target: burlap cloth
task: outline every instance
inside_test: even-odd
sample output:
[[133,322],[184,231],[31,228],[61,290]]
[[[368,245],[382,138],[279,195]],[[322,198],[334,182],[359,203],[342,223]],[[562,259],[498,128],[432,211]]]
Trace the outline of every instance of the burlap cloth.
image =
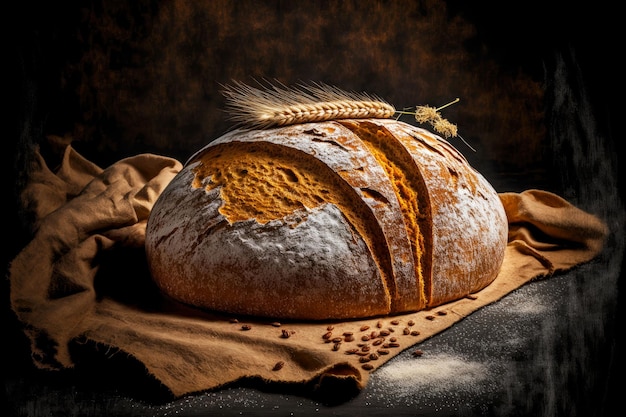
[[[283,384],[307,386],[313,391],[335,390],[338,384],[357,391],[365,385],[371,372],[402,351],[448,328],[468,315],[537,277],[545,277],[593,259],[602,248],[607,231],[603,222],[554,194],[539,190],[500,194],[509,220],[509,242],[501,272],[493,283],[475,295],[431,310],[397,316],[334,323],[272,322],[268,320],[217,315],[183,306],[161,296],[149,279],[143,248],[146,222],[152,206],[160,193],[182,166],[177,160],[151,154],[143,154],[121,160],[103,171],[67,145],[61,166],[53,173],[39,153],[22,196],[23,208],[34,218],[33,239],[13,260],[9,269],[11,304],[31,342],[33,360],[39,368],[60,369],[74,366],[70,348],[72,343],[89,341],[132,356],[143,364],[148,372],[176,396],[220,387],[247,378]],[[378,357],[367,362],[373,369],[363,369],[362,354],[349,354],[350,349],[362,349],[359,343],[365,343]],[[382,333],[389,333],[380,345],[373,343]],[[344,332],[352,332],[355,341],[345,341]],[[377,338],[364,342],[362,336],[372,336],[374,330]],[[340,345],[331,339],[342,338]]]

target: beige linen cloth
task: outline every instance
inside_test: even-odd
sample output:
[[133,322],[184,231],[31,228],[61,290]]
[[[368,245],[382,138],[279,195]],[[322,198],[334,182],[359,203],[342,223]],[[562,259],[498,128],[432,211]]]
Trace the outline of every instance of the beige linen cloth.
[[[556,195],[540,190],[500,194],[509,220],[509,242],[500,274],[493,283],[479,293],[428,311],[366,320],[331,322],[271,322],[267,320],[214,314],[183,306],[160,295],[150,279],[143,250],[145,227],[151,208],[163,189],[182,167],[177,160],[151,154],[143,154],[121,160],[104,170],[88,161],[68,144],[60,167],[53,173],[40,154],[22,196],[23,207],[35,220],[33,238],[11,263],[9,271],[11,305],[31,342],[33,360],[39,368],[58,369],[74,366],[70,347],[72,343],[90,341],[134,357],[175,396],[217,388],[244,379],[303,387],[313,394],[341,390],[358,392],[367,383],[370,373],[397,354],[446,329],[481,307],[493,302],[533,279],[547,276],[591,260],[601,251],[607,231],[604,223]],[[359,343],[366,343],[371,352],[365,353]]]

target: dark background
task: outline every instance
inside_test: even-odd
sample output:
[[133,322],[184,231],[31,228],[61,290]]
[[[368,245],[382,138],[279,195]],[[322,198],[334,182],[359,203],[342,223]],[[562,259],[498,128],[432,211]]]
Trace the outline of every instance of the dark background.
[[[57,164],[63,144],[68,143],[102,168],[124,157],[150,151],[182,160],[229,129],[219,85],[235,80],[251,83],[265,79],[290,84],[317,80],[346,89],[377,94],[399,108],[425,104],[438,106],[460,97],[460,102],[442,112],[478,152],[450,139],[499,192],[539,188],[554,192],[607,220],[610,226],[618,228],[615,247],[623,250],[623,140],[619,123],[624,113],[619,13],[610,1],[587,3],[532,0],[520,3],[489,1],[201,1],[85,1],[43,2],[21,1],[11,13],[5,12],[8,44],[5,113],[10,127],[2,149],[5,187],[5,242],[2,259],[7,264],[31,237],[29,218],[19,206],[18,195],[27,175],[32,150],[39,145],[52,168]],[[615,280],[604,307],[601,337],[590,354],[598,359],[598,367],[571,381],[572,389],[606,404],[615,403],[623,345],[618,345],[617,324],[624,311],[617,295],[624,282]],[[77,375],[48,376],[31,368],[27,343],[8,307],[8,282],[3,283],[3,320],[8,341],[2,361],[8,385],[18,375],[27,375],[55,386]],[[577,409],[575,402],[559,411],[566,415]],[[63,139],[48,140],[50,134]]]

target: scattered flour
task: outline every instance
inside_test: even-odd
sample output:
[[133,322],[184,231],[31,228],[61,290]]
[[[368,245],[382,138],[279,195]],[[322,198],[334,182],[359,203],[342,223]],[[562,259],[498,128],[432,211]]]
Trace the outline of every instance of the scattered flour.
[[422,390],[430,392],[448,392],[477,389],[481,382],[489,378],[489,368],[485,363],[469,361],[460,356],[444,353],[435,355],[390,362],[387,366],[380,368],[378,374],[382,383],[388,386],[393,386],[395,395],[413,395]]
[[545,314],[549,312],[550,308],[545,304],[543,300],[538,297],[527,298],[517,297],[514,303],[508,303],[500,308],[507,310],[509,314],[517,314],[522,315],[526,314],[531,315]]

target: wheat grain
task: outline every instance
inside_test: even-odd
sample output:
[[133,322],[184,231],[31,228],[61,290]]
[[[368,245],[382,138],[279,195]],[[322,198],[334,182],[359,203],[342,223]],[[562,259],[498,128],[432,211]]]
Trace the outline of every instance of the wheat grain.
[[261,129],[302,123],[351,118],[357,119],[370,118],[390,118],[396,113],[395,108],[391,105],[378,97],[363,93],[347,92],[336,87],[320,83],[304,84],[289,88],[282,85],[278,86],[274,84],[262,89],[253,87],[240,82],[234,82],[233,86],[223,86],[222,93],[225,97],[227,110],[230,114],[230,119],[242,128]]

